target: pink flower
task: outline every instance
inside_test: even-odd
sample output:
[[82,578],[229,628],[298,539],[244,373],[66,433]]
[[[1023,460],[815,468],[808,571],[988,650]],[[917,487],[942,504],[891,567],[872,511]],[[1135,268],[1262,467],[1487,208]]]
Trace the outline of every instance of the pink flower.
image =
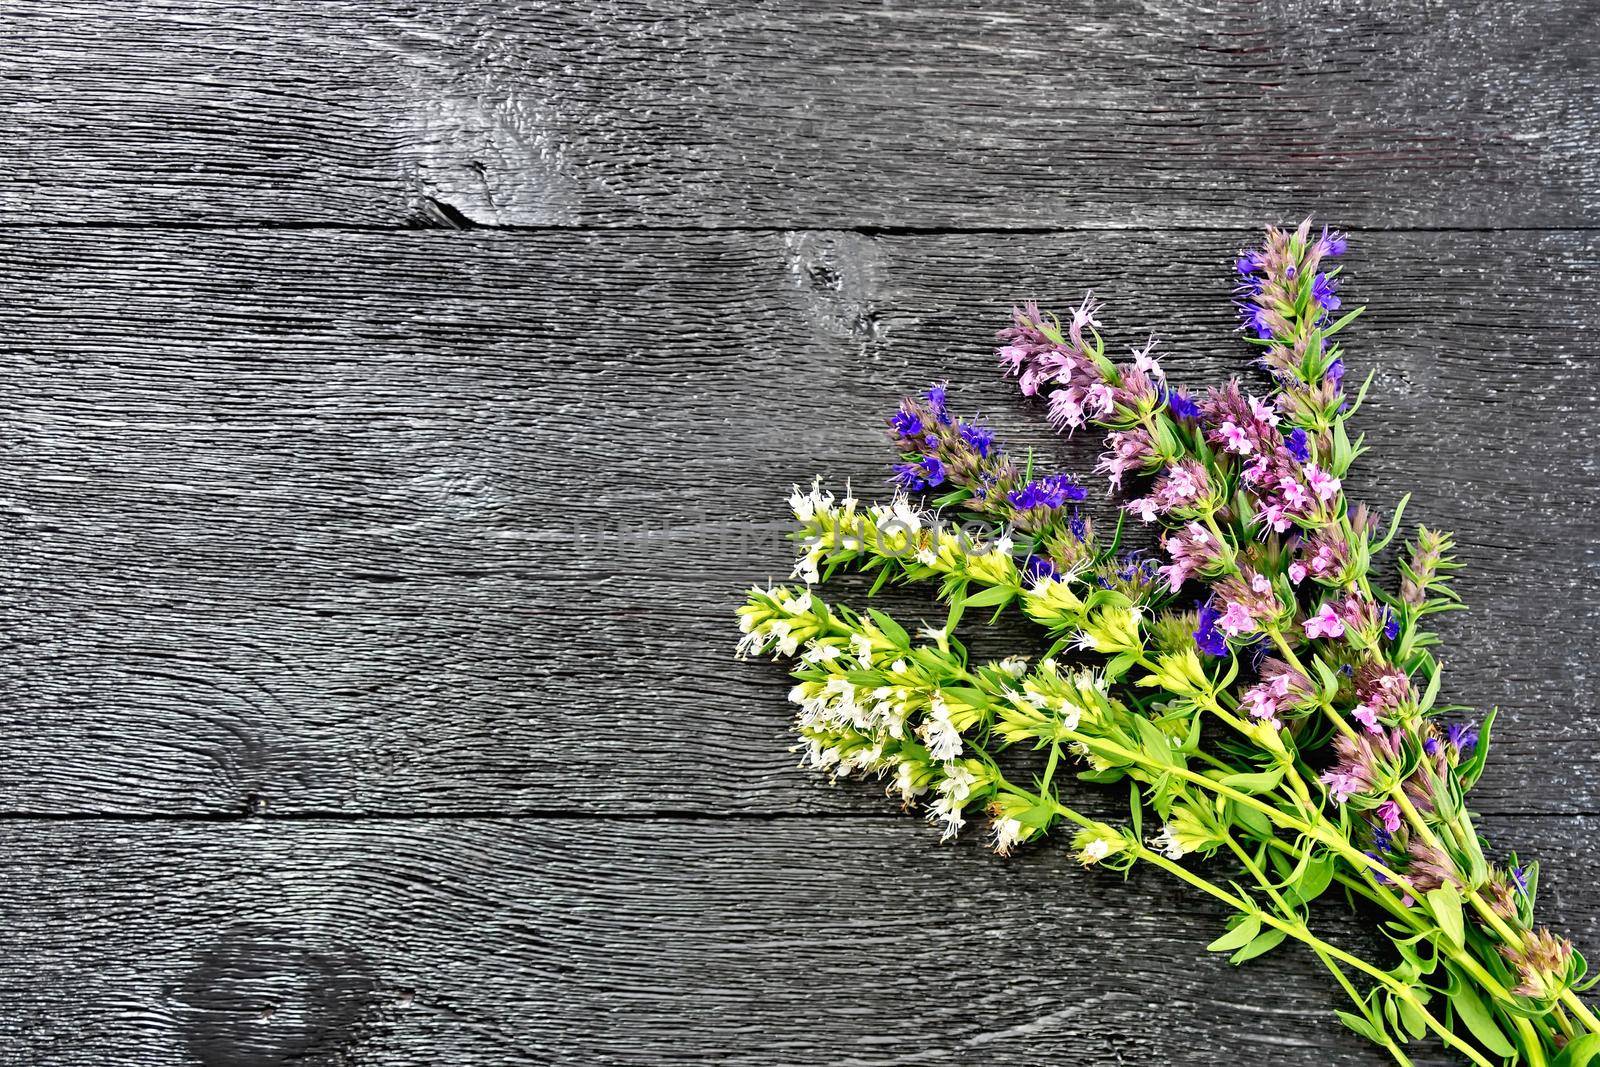
[[1399,830],[1402,822],[1400,807],[1395,800],[1389,800],[1382,804],[1376,809],[1376,813],[1380,819],[1386,831],[1392,834]]
[[1218,628],[1224,631],[1229,637],[1236,637],[1243,633],[1252,632],[1256,627],[1255,621],[1248,610],[1242,605],[1236,602],[1230,602],[1217,624]]
[[1167,580],[1170,594],[1177,594],[1192,572],[1192,566],[1188,560],[1179,560],[1171,564],[1158,568],[1158,573]]
[[1115,402],[1112,389],[1101,381],[1091,386],[1088,392],[1088,401],[1094,408],[1097,414],[1103,416],[1109,413],[1113,410]]
[[1126,510],[1138,516],[1142,522],[1148,523],[1154,522],[1158,515],[1157,505],[1154,499],[1150,497],[1135,498],[1124,506]]
[[1380,733],[1381,731],[1375,711],[1364,704],[1357,704],[1350,712],[1350,717],[1361,723],[1370,733]]
[[1341,482],[1314,464],[1309,464],[1306,468],[1307,479],[1312,490],[1320,500],[1326,502],[1331,500],[1341,491]]
[[1254,397],[1249,397],[1249,405],[1252,413],[1257,420],[1269,426],[1277,426],[1281,420],[1272,404],[1266,404]]
[[1308,638],[1316,639],[1320,637],[1337,638],[1345,633],[1345,624],[1329,603],[1323,603],[1316,615],[1304,622],[1304,630]]
[[1288,567],[1288,575],[1292,584],[1298,584],[1304,581],[1308,574],[1307,569],[1304,565],[1298,562],[1291,562]]
[[1284,477],[1280,482],[1279,487],[1285,502],[1285,506],[1293,510],[1303,510],[1310,504],[1311,498],[1304,487],[1296,480],[1290,477]]
[[1268,504],[1262,509],[1261,516],[1267,528],[1279,533],[1287,532],[1292,527],[1292,522],[1283,506],[1276,504]]
[[1154,378],[1165,379],[1165,373],[1157,361],[1150,353],[1156,346],[1157,340],[1153,336],[1143,349],[1133,349],[1135,367],[1140,371]]
[[1253,447],[1246,432],[1232,421],[1226,421],[1221,425],[1220,432],[1226,443],[1227,450],[1241,455],[1249,455]]
[[1269,720],[1275,719],[1278,709],[1277,701],[1268,686],[1259,684],[1246,690],[1240,698],[1240,706],[1246,708],[1251,716],[1258,719]]
[[1269,594],[1273,591],[1270,579],[1258,572],[1250,576],[1250,585],[1253,591],[1260,594]]
[[1333,800],[1337,803],[1344,803],[1350,796],[1362,791],[1363,783],[1354,775],[1335,768],[1325,772],[1319,780],[1328,787]]
[[[1053,390],[1050,394],[1048,404],[1048,419],[1059,431],[1063,426],[1073,429],[1081,428],[1086,424],[1085,411],[1082,404],[1082,391],[1076,387]],[[1024,379],[1022,390],[1025,396],[1030,394]]]

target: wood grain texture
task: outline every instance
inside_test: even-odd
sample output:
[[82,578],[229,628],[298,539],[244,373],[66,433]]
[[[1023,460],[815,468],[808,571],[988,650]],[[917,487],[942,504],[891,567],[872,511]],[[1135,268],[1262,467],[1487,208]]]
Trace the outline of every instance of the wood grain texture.
[[[0,825],[7,884],[0,906],[9,948],[0,961],[0,1061],[37,1067],[328,1064],[738,1064],[965,1065],[1227,1063],[1352,1067],[1378,1061],[1333,1019],[1331,986],[1307,955],[1285,948],[1237,970],[1203,951],[1225,916],[1158,872],[1120,878],[1081,870],[1061,853],[1035,850],[1005,862],[973,846],[936,847],[933,832],[908,818],[602,822],[598,820],[141,823],[8,821]],[[1550,872],[1547,902],[1586,944],[1600,937],[1593,883],[1579,872],[1596,864],[1594,819],[1514,819],[1517,833],[1556,842],[1569,858]],[[1322,929],[1349,945],[1353,922],[1335,902]],[[1423,1048],[1418,1065],[1448,1062]]]
[[88,0],[26,0],[8,5],[8,48],[0,83],[0,218],[7,222],[407,226],[690,225],[699,226],[1076,227],[1256,224],[1263,216],[1310,210],[1361,225],[1490,226],[1590,225],[1600,201],[1597,19],[1586,0],[1527,5],[1389,0],[1332,6],[1295,0],[1251,4],[1013,0],[1006,3],[601,2],[588,4],[244,0],[143,0],[114,7]]
[[[3,308],[8,419],[0,501],[9,552],[0,699],[0,809],[13,812],[540,812],[861,812],[860,799],[834,794],[790,768],[779,670],[733,662],[730,611],[747,581],[784,571],[782,485],[817,474],[881,486],[887,457],[875,422],[901,391],[949,374],[961,404],[990,412],[1009,439],[1087,471],[1094,442],[1054,440],[994,373],[986,339],[1008,298],[1037,294],[1063,305],[1092,283],[1108,301],[1113,342],[1130,345],[1160,324],[1175,379],[1196,383],[1245,368],[1226,299],[1226,255],[1247,233],[870,236],[855,234],[181,234],[39,230],[0,239],[14,277]],[[1592,662],[1597,595],[1594,298],[1600,236],[1358,232],[1346,297],[1374,308],[1352,340],[1352,368],[1378,371],[1363,423],[1373,449],[1352,489],[1382,506],[1415,488],[1412,518],[1458,530],[1470,568],[1461,585],[1476,613],[1449,621],[1447,697],[1506,708],[1477,804],[1486,811],[1567,813],[1600,807],[1600,724]],[[1031,635],[1019,625],[991,645],[1007,652]]]

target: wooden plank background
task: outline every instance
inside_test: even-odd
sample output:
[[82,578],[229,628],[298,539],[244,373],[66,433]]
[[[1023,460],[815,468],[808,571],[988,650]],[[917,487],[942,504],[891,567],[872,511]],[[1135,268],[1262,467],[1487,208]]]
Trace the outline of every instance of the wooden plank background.
[[[0,697],[0,1062],[21,1064],[974,1063],[1377,1063],[1331,1019],[1334,997],[1308,960],[1286,949],[1236,971],[1202,952],[1222,915],[1158,878],[1092,876],[1049,848],[1001,862],[970,843],[947,848],[868,789],[831,788],[792,768],[779,669],[733,662],[730,612],[744,583],[784,570],[782,487],[815,474],[881,486],[886,456],[875,422],[900,393],[946,375],[1014,441],[1085,471],[1093,443],[1054,439],[994,375],[988,338],[1010,300],[1036,295],[1063,306],[1095,286],[1118,345],[1161,331],[1174,377],[1195,384],[1245,369],[1227,301],[1227,256],[1262,224],[1312,212],[1354,230],[1347,296],[1373,309],[1352,341],[1352,366],[1377,369],[1357,493],[1384,507],[1414,490],[1413,516],[1460,532],[1471,613],[1446,623],[1450,698],[1502,709],[1495,758],[1474,797],[1495,840],[1547,862],[1546,912],[1600,953],[1592,825],[1600,804],[1595,503],[1600,172],[1596,10],[1589,4],[1260,4],[593,4],[78,0],[8,4],[0,100],[0,254],[5,258]],[[1016,625],[989,637],[998,649],[1031,639]],[[1328,917],[1360,944],[1360,921]]]

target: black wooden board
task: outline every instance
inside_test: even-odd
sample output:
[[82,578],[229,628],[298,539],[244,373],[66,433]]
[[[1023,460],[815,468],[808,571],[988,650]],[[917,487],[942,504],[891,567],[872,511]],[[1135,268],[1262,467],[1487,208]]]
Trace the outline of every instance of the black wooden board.
[[[1310,956],[1282,949],[1240,970],[1203,951],[1226,916],[1157,873],[1120,878],[1084,871],[1051,850],[1000,862],[974,845],[938,846],[933,830],[900,818],[699,820],[475,819],[143,823],[7,821],[0,829],[8,876],[2,905],[9,957],[0,986],[0,1061],[48,1067],[97,1063],[271,1065],[308,1062],[401,1065],[530,1063],[927,1064],[1267,1064],[1349,1067],[1375,1063],[1371,1050],[1335,1022],[1332,986]],[[1573,933],[1595,940],[1594,819],[1496,819],[1492,830],[1548,839],[1568,856],[1549,876],[1548,906],[1580,921]],[[1320,930],[1361,947],[1363,930],[1333,903]],[[1418,1045],[1419,1066],[1449,1062]]]
[[[1376,370],[1355,492],[1383,507],[1414,490],[1410,517],[1459,532],[1470,613],[1445,620],[1448,699],[1503,708],[1490,767],[1473,798],[1495,843],[1546,862],[1544,912],[1600,955],[1592,837],[1600,805],[1596,418],[1600,28],[1593,3],[1264,3],[533,3],[18,0],[0,14],[0,263],[0,411],[0,1065],[782,1064],[1379,1064],[1382,1056],[1336,1026],[1332,984],[1291,949],[1235,969],[1202,951],[1224,916],[1161,877],[1085,873],[1054,847],[1000,861],[972,841],[948,847],[868,787],[830,787],[793,767],[779,667],[733,662],[731,612],[745,584],[785,571],[783,489],[818,474],[879,493],[888,456],[875,422],[900,393],[945,375],[1017,445],[1084,473],[1095,442],[1055,438],[995,374],[988,339],[1012,300],[1036,295],[1061,308],[1095,287],[1117,347],[1160,331],[1174,377],[1193,385],[1248,370],[1227,303],[1229,254],[1263,224],[1313,213],[1356,231],[1345,297],[1372,309],[1351,340],[1354,371]],[[1034,633],[1018,622],[973,639],[994,653],[1028,649]],[[1357,946],[1367,922],[1332,907],[1325,928]],[[910,590],[886,601],[911,619],[929,603]],[[1084,787],[1075,799],[1108,814],[1118,798]]]
[[1,177],[7,221],[379,225],[623,225],[981,227],[1251,226],[1285,211],[1315,210],[1353,225],[1498,226],[1590,225],[1599,202],[1596,10],[1585,0],[1533,4],[1385,2],[1331,5],[1292,0],[1244,4],[1014,0],[1005,3],[697,2],[496,3],[449,0],[147,0],[114,6],[87,0],[26,0],[8,5],[6,74],[0,80]]

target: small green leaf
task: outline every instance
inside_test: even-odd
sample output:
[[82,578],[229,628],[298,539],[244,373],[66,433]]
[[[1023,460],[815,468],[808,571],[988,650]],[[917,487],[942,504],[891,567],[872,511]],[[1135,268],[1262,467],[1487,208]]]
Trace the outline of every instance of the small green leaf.
[[1177,767],[1178,763],[1171,744],[1166,735],[1148,720],[1141,717],[1133,717],[1132,721],[1140,736],[1141,745],[1146,754],[1157,760],[1166,766]]
[[1336,1011],[1337,1016],[1346,1027],[1370,1041],[1381,1044],[1384,1039],[1382,1032],[1365,1018],[1346,1011]]
[[1324,338],[1328,338],[1337,333],[1366,310],[1364,305],[1354,309],[1343,316],[1332,324],[1321,331]]
[[1426,895],[1430,909],[1444,934],[1456,946],[1463,946],[1465,936],[1461,897],[1453,884],[1448,883],[1442,887],[1429,891]]
[[967,607],[986,607],[996,605],[1002,605],[1008,602],[1016,595],[1018,591],[1006,586],[991,586],[967,598],[965,602]]
[[1258,809],[1235,803],[1232,809],[1232,818],[1234,822],[1247,830],[1256,838],[1265,839],[1273,836],[1273,828],[1270,818]]
[[1238,773],[1227,775],[1221,779],[1221,784],[1248,795],[1255,795],[1270,791],[1278,786],[1283,776],[1283,767],[1279,766],[1269,771],[1249,773]]
[[1484,768],[1489,751],[1489,744],[1492,727],[1499,709],[1493,707],[1486,717],[1479,731],[1479,739],[1471,756],[1468,760],[1458,766],[1457,773],[1463,792],[1471,789],[1480,776]]
[[1236,925],[1207,946],[1207,951],[1218,952],[1230,952],[1248,945],[1261,930],[1261,921],[1258,915],[1252,914],[1239,917]]
[[1293,892],[1299,903],[1308,904],[1322,895],[1328,888],[1334,877],[1335,865],[1333,857],[1329,855],[1323,855],[1306,865],[1298,880],[1293,887]]
[[1371,551],[1375,554],[1384,550],[1393,540],[1399,531],[1402,517],[1411,497],[1411,493],[1406,493],[1396,505],[1387,534],[1380,541],[1374,542],[1371,546]]
[[1515,1049],[1469,982],[1453,979],[1448,997],[1457,1016],[1484,1047],[1493,1054],[1501,1056],[1511,1056],[1515,1054]]
[[1262,932],[1230,958],[1230,963],[1237,965],[1268,952],[1284,940],[1287,935],[1285,931],[1276,927],[1271,927]]
[[909,635],[905,629],[886,613],[874,608],[868,608],[868,612],[873,621],[885,636],[901,648],[909,648],[910,640]]
[[1410,999],[1403,999],[1396,996],[1395,1001],[1401,1024],[1406,1032],[1413,1038],[1421,1038],[1427,1031],[1427,1024],[1420,1010]]

